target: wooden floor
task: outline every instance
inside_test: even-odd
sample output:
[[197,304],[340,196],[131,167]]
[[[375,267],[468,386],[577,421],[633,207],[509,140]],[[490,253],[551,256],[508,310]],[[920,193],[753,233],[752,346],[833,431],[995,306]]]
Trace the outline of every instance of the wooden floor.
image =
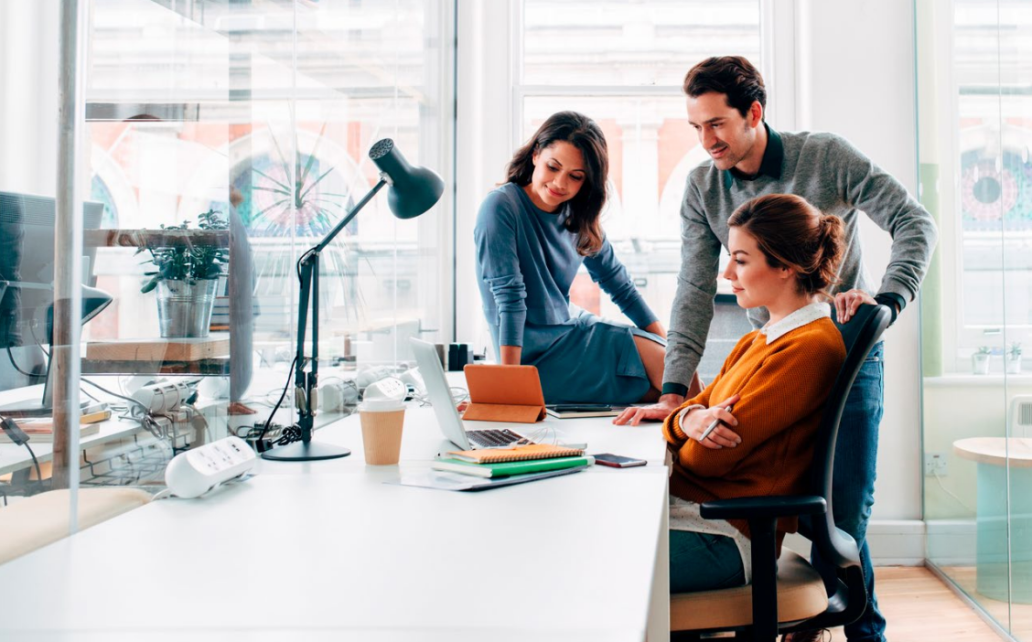
[[977,575],[975,567],[965,566],[943,567],[943,572],[955,580],[965,592],[974,597],[988,613],[1005,628],[1009,628],[1016,639],[1026,641],[1032,641],[1032,604],[1023,604],[1019,603],[1009,604],[1005,601],[995,600],[978,594],[976,586]]
[[[877,593],[880,606],[888,622],[887,638],[892,642],[915,642],[938,641],[963,642],[998,642],[1002,639],[980,617],[931,571],[922,567],[876,567]],[[844,642],[846,638],[840,628],[833,631],[833,641]],[[1018,639],[1027,639],[1032,642],[1032,637]]]

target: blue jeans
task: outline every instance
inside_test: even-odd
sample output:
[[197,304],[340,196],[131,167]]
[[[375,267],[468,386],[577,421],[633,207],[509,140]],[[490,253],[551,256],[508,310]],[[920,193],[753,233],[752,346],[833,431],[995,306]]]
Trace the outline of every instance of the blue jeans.
[[692,592],[740,586],[745,583],[742,561],[736,544],[730,537],[689,531],[670,530],[670,593]]
[[[883,392],[884,378],[883,343],[879,342],[871,350],[850,391],[839,429],[835,455],[832,500],[835,523],[838,527],[852,536],[858,544],[868,599],[866,610],[859,620],[845,627],[846,638],[851,642],[884,642],[886,621],[879,609],[874,590],[874,576],[869,549],[866,540],[866,531],[873,504],[879,427],[883,412]],[[814,548],[812,558],[815,567],[828,567]]]

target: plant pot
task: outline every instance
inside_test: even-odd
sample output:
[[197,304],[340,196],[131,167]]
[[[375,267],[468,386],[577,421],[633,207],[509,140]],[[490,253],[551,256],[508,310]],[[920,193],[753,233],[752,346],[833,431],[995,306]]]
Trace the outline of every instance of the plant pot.
[[972,357],[972,361],[973,373],[977,375],[989,375],[990,355],[986,354],[974,354]]
[[1006,370],[1006,374],[1020,374],[1022,364],[1020,355],[1014,356],[1008,355],[1005,362]]
[[159,327],[162,338],[203,338],[208,336],[218,279],[205,279],[192,281],[170,280],[161,280],[157,286]]

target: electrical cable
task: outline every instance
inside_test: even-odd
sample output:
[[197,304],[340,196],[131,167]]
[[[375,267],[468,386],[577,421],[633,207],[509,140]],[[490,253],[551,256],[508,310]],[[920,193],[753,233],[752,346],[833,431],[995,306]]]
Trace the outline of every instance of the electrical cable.
[[[11,350],[11,346],[7,346],[6,349],[11,365],[22,375],[38,379],[44,377],[45,375],[39,373],[35,374],[22,370],[16,361]],[[81,392],[94,401],[100,401],[95,397],[80,387]],[[49,359],[49,354],[42,345],[37,343],[37,345]],[[35,338],[34,332],[33,337]]]
[[38,486],[42,489],[43,482],[40,464],[34,452],[29,443],[30,437],[23,432],[13,420],[0,417],[0,429],[14,444],[24,446],[28,451],[32,459],[36,473]]
[[[140,401],[130,397],[116,393],[94,382],[82,377],[81,381],[94,387],[111,396],[122,399],[136,405],[137,406],[142,409],[144,414],[149,414],[150,409]],[[130,415],[134,418],[139,418],[136,414],[129,410]]]
[[452,397],[453,401],[456,405],[465,401],[469,400],[469,393],[467,389],[460,387],[449,387],[449,393]]
[[42,488],[43,480],[39,462],[31,447],[27,441],[23,445],[27,448],[33,461],[36,472],[38,485],[39,483]]
[[289,388],[296,364],[297,364],[297,356],[295,356],[288,370],[288,377],[278,401],[276,403],[269,415],[256,442],[260,445],[266,434],[272,421],[273,417],[281,405]]
[[43,343],[40,341],[35,332],[35,328],[37,324],[35,321],[32,323],[28,324],[29,329],[33,340],[36,344],[44,353],[49,360],[50,357],[50,351],[43,347]]
[[34,378],[39,378],[43,376],[42,374],[35,374],[27,372],[21,369],[17,363],[15,359],[11,350],[11,346],[7,346],[6,349],[10,362],[15,369],[22,375]]
[[933,475],[942,491],[943,491],[952,498],[966,510],[972,514],[976,513],[975,509],[970,507],[954,493],[945,486],[940,476],[938,471],[933,471]]

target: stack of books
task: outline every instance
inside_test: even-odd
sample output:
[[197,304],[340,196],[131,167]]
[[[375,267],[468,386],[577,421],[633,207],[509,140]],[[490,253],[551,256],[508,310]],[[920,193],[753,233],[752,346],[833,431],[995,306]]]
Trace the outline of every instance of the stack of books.
[[508,478],[513,482],[519,480],[525,481],[575,472],[586,468],[594,463],[594,458],[589,455],[584,455],[583,450],[539,443],[511,448],[462,451],[453,451],[437,458],[431,467],[437,470],[490,479]]

